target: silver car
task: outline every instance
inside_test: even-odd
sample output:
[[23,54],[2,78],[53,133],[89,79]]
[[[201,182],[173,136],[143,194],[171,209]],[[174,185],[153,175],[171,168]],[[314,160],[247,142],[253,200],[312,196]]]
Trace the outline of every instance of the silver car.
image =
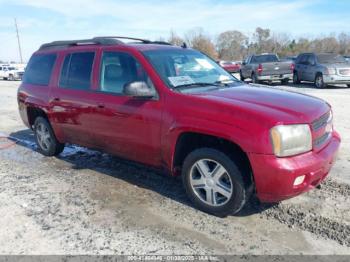
[[331,53],[323,53],[319,54],[313,53],[303,53],[298,56],[295,62],[295,67],[293,75],[293,82],[296,84],[300,83],[300,81],[306,81],[313,82],[317,88],[324,88],[328,85],[339,84],[345,84],[350,88],[350,64],[345,60],[343,56]]

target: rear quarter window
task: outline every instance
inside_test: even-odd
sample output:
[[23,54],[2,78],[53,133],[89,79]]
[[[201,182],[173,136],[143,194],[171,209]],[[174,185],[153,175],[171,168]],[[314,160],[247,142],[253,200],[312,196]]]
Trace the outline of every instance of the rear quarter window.
[[34,55],[30,60],[26,69],[23,79],[23,83],[37,85],[47,86],[49,83],[54,65],[56,60],[56,54],[44,54],[40,55]]

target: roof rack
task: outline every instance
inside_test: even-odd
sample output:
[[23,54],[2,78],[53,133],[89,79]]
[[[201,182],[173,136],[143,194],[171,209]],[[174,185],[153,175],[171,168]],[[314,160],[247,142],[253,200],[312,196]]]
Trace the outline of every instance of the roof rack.
[[121,39],[130,40],[139,41],[144,44],[151,44],[168,45],[172,45],[171,43],[163,41],[153,41],[146,39],[136,38],[132,37],[118,36],[103,36],[101,37],[96,37],[92,38],[95,40],[104,39]]
[[144,44],[154,44],[171,45],[170,43],[161,41],[149,41],[151,40],[137,38],[120,36],[103,36],[101,37],[95,37],[91,39],[74,40],[60,41],[56,41],[49,43],[44,44],[40,46],[39,50],[50,49],[58,48],[62,48],[70,46],[87,45],[91,45],[95,44],[102,45],[114,45],[123,44],[125,43],[117,39],[126,39],[130,40],[139,41]]

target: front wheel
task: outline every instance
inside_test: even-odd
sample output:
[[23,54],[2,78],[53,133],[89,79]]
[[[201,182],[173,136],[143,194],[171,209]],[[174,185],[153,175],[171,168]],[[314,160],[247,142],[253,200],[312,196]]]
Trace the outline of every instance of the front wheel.
[[64,144],[60,143],[56,138],[54,134],[53,130],[50,124],[45,118],[41,117],[37,117],[34,124],[34,131],[36,140],[38,147],[39,152],[46,156],[55,156],[61,153],[64,149]]
[[14,77],[11,73],[11,76],[10,74],[8,80],[10,81],[14,81]]
[[247,200],[247,191],[244,184],[242,175],[235,163],[227,156],[223,153],[215,149],[207,148],[202,148],[191,152],[186,158],[182,170],[182,177],[184,186],[188,196],[194,205],[199,209],[205,212],[221,217],[237,213],[243,208]]
[[314,83],[316,87],[316,88],[321,89],[326,87],[326,84],[324,82],[323,75],[321,74],[317,74],[315,79],[315,83]]

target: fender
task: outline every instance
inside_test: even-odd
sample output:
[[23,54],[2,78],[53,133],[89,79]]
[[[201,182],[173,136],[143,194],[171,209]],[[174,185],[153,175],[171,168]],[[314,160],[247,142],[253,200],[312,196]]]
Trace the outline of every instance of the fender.
[[256,152],[258,143],[256,143],[257,138],[254,134],[252,130],[246,130],[231,124],[213,121],[208,121],[205,119],[194,118],[188,117],[183,117],[172,123],[171,125],[162,137],[161,141],[162,145],[162,153],[164,164],[166,165],[166,169],[173,171],[174,165],[173,167],[175,153],[177,142],[180,136],[184,133],[190,132],[195,133],[212,136],[224,139],[230,141],[235,144],[239,146],[245,153]]

